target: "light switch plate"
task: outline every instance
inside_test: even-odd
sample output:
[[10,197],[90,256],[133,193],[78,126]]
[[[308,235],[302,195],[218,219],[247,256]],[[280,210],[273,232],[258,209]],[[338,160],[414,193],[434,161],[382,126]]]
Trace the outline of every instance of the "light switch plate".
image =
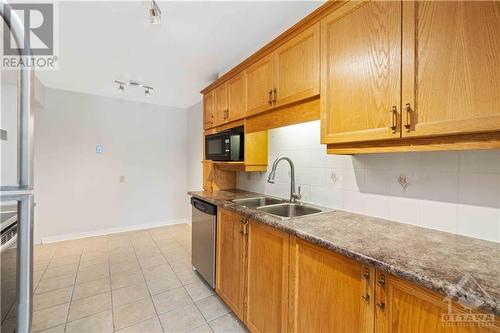
[[7,130],[1,129],[0,130],[0,136],[2,141],[7,141]]

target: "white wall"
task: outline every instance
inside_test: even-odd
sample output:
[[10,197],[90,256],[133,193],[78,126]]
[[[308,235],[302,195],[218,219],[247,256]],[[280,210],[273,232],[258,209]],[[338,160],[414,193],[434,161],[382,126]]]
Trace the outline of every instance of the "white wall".
[[18,147],[17,136],[17,128],[18,124],[17,111],[17,85],[5,82],[2,77],[0,96],[0,105],[1,109],[0,116],[0,128],[7,131],[7,141],[2,140],[0,148],[1,169],[0,178],[2,185],[17,185],[17,151]]
[[[187,114],[187,186],[189,191],[195,191],[202,190],[203,184],[202,166],[203,142],[203,130],[202,107],[202,102],[194,105],[186,110]],[[191,213],[190,196],[186,195],[188,216],[191,217]]]
[[[59,90],[46,89],[45,109],[36,115],[35,152],[35,185],[36,205],[35,236],[37,241],[44,238],[51,240],[67,235],[78,236],[128,228],[175,222],[186,217],[185,195],[187,187],[186,131],[187,127],[185,110]],[[96,144],[103,144],[104,150],[103,154],[96,154]],[[125,176],[125,182],[120,182],[120,176]]]
[[[303,201],[387,219],[494,241],[500,242],[500,151],[474,151],[382,154],[347,156],[327,155],[325,147],[319,143],[320,129],[319,121],[306,123],[277,129],[269,131],[269,165],[279,156],[284,155],[291,157],[296,166],[296,181],[302,187]],[[267,183],[267,173],[239,173],[237,179],[237,188],[289,198],[289,168],[287,162],[281,162],[277,172],[275,185]],[[406,175],[410,184],[404,191],[398,180],[399,175]]]

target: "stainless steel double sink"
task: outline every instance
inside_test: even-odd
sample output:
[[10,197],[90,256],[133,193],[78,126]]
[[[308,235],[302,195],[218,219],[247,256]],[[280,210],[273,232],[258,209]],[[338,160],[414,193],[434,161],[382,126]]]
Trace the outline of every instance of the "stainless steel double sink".
[[232,202],[243,206],[275,216],[282,219],[289,219],[297,217],[316,214],[327,211],[329,210],[302,203],[292,203],[282,199],[263,196],[232,200]]

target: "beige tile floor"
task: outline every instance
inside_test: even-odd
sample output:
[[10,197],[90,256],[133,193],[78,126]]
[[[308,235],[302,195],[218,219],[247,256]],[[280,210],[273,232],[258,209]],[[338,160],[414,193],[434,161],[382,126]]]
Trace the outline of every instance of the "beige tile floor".
[[64,332],[216,332],[246,332],[245,328],[220,299],[192,270],[190,263],[190,226],[185,224],[158,228],[35,246],[34,285],[34,310],[32,331],[49,333]]

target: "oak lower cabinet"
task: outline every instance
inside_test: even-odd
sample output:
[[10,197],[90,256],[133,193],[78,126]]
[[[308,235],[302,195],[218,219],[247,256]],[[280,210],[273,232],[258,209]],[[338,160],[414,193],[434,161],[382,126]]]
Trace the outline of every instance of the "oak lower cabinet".
[[372,268],[366,267],[361,263],[291,236],[290,257],[289,314],[289,332],[323,332],[327,333],[338,332],[373,332],[374,316],[373,290],[374,272]]
[[246,258],[246,237],[244,231],[246,227],[246,220],[243,216],[228,210],[219,208],[218,212],[217,231],[216,258],[216,292],[221,298],[242,321],[244,320],[243,314],[245,282]]
[[245,323],[252,332],[287,332],[288,298],[289,242],[289,234],[268,226],[250,220],[248,235],[248,249],[246,307]]
[[490,314],[482,313],[489,316],[482,317],[483,323],[463,321],[460,315],[471,314],[479,314],[476,310],[467,309],[454,301],[449,301],[445,296],[418,286],[412,283],[383,272],[377,271],[377,281],[375,293],[376,312],[375,333],[394,333],[398,332],[411,333],[474,333],[483,332],[487,333],[500,332],[500,321]]
[[[217,232],[216,292],[231,309],[245,324],[251,332],[350,333],[500,333],[500,320],[491,314],[472,309],[453,300],[449,301],[445,295],[440,294],[384,272],[271,227],[246,218],[229,210],[219,208]],[[483,323],[453,321],[453,315],[482,314]]]

